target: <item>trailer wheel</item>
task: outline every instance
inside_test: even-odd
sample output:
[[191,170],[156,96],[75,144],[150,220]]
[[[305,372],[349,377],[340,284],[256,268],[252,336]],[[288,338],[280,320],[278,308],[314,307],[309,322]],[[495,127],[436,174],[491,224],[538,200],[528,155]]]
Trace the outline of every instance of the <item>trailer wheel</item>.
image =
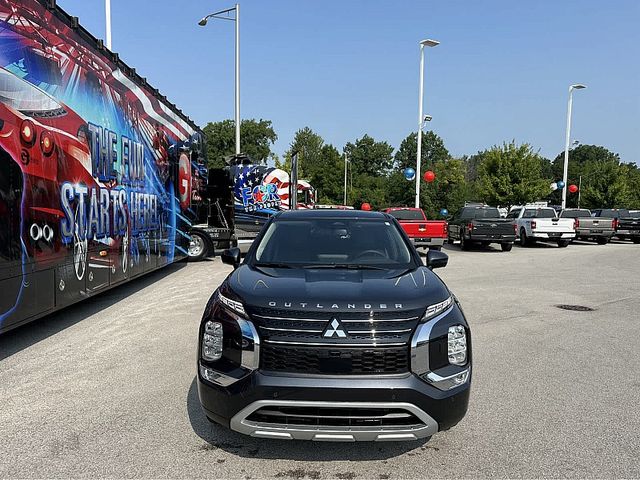
[[203,259],[207,254],[209,249],[209,244],[207,239],[204,234],[196,231],[191,232],[191,239],[189,244],[188,253],[188,261],[199,261]]

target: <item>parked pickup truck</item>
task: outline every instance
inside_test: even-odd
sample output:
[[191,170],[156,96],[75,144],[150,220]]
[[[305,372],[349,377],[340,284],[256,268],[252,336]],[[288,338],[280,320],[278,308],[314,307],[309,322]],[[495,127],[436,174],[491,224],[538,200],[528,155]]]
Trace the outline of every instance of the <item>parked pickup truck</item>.
[[616,233],[613,235],[622,240],[630,239],[635,243],[640,243],[640,215],[636,214],[632,214],[626,209],[598,209],[591,212],[596,219],[602,217],[615,218],[615,227]]
[[565,209],[560,213],[559,217],[573,219],[574,221],[574,227],[576,234],[576,239],[585,240],[594,240],[600,244],[604,244],[608,243],[615,232],[615,219],[603,217],[592,217],[590,211],[586,209]]
[[461,249],[466,250],[474,243],[479,243],[485,246],[494,243],[499,243],[503,251],[511,251],[515,238],[515,233],[511,221],[500,217],[499,209],[483,205],[475,205],[471,206],[466,206],[457,212],[449,222],[448,237],[448,243],[452,244],[456,240],[460,240]]
[[507,217],[513,222],[514,228],[518,235],[521,246],[529,246],[534,244],[538,240],[545,241],[556,242],[559,247],[566,247],[572,239],[576,237],[573,218],[559,218],[555,210],[550,207],[528,206],[529,205],[513,207]]
[[431,249],[440,250],[447,236],[448,226],[446,220],[428,220],[423,210],[419,208],[387,208],[384,212],[396,218],[405,232],[416,247],[422,247]]

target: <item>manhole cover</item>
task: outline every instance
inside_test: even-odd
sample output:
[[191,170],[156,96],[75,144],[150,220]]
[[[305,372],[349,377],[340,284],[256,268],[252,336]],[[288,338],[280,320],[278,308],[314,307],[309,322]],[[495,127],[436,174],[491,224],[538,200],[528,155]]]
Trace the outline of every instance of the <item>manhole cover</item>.
[[573,305],[559,304],[561,305],[556,305],[557,308],[565,310],[583,312],[594,311],[594,309],[590,307],[579,305]]

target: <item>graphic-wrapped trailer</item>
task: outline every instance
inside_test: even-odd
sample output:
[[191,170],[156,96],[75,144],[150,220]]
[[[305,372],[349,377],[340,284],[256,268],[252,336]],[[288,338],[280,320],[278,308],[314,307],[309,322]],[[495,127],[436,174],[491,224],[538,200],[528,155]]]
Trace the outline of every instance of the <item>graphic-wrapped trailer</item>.
[[0,333],[167,264],[187,256],[192,200],[199,197],[199,177],[193,167],[204,156],[202,133],[192,121],[111,52],[51,0],[0,1]]

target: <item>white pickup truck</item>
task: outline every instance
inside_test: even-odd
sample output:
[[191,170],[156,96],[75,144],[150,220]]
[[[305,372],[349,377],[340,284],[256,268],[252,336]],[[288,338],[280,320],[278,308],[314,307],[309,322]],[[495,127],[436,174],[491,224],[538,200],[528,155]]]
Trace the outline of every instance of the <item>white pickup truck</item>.
[[537,240],[557,243],[559,247],[566,247],[576,234],[575,232],[574,219],[570,218],[559,218],[555,210],[550,207],[542,207],[535,205],[526,205],[524,206],[513,207],[507,217],[513,221],[515,231],[521,246],[529,246],[534,244]]

